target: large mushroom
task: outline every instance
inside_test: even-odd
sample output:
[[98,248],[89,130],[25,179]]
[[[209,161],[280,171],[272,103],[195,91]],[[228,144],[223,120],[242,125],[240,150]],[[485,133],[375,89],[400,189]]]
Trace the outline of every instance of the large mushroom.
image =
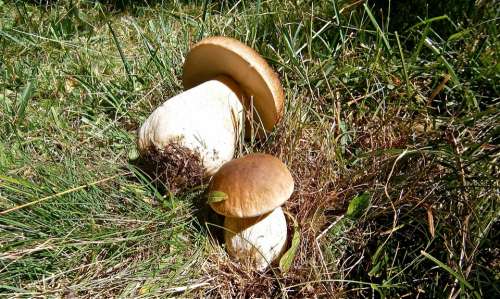
[[281,206],[292,194],[294,187],[294,181],[287,167],[276,157],[265,154],[250,154],[224,164],[213,177],[209,185],[208,201],[213,210],[217,213],[225,216],[224,227],[224,237],[227,249],[230,255],[243,262],[248,263],[258,270],[264,270],[274,261],[279,258],[285,249],[287,237],[287,225]]
[[271,130],[282,116],[284,93],[277,75],[257,52],[235,39],[224,37],[210,37],[201,41],[190,50],[185,61],[183,72],[183,84],[186,91],[166,101],[151,114],[140,128],[138,135],[138,147],[141,154],[146,154],[153,149],[160,152],[173,142],[199,155],[205,174],[210,175],[216,172],[221,165],[233,158],[236,145],[243,128],[247,124],[245,115],[249,115],[267,131]]

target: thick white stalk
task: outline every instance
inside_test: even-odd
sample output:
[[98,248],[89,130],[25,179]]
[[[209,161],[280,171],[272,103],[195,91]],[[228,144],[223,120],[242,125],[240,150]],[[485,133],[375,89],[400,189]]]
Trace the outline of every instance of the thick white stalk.
[[243,94],[236,83],[226,76],[219,76],[213,80],[207,81],[176,96],[166,101],[151,114],[139,130],[138,147],[143,154],[152,146],[161,151],[168,144],[175,142],[199,154],[207,175],[213,175],[221,165],[232,159],[235,151],[236,143],[240,135],[243,124],[243,106],[240,100]]
[[226,217],[224,222],[225,232],[224,234],[226,246],[229,254],[242,262],[247,263],[253,266],[258,270],[263,270],[268,267],[271,263],[280,257],[284,251],[287,239],[287,228],[285,216],[280,206],[270,213],[258,217],[248,218],[238,218]]

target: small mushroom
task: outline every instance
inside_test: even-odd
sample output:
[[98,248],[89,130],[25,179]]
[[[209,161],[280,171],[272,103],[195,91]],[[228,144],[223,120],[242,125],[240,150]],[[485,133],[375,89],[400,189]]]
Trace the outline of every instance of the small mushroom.
[[224,37],[211,37],[201,41],[192,48],[186,58],[183,71],[183,84],[186,91],[166,101],[153,112],[139,129],[138,138],[138,147],[141,154],[148,153],[153,147],[160,151],[168,145],[175,142],[199,155],[206,175],[212,175],[223,164],[233,158],[236,145],[245,123],[245,114],[251,111],[257,114],[253,118],[263,125],[265,130],[271,130],[281,117],[283,109],[284,93],[278,77],[263,58],[251,48],[236,40]]
[[294,181],[287,167],[278,159],[268,154],[252,154],[225,163],[212,178],[209,187],[208,201],[214,212],[226,216],[224,224],[225,229],[224,236],[226,247],[230,255],[241,261],[249,263],[259,270],[263,270],[280,257],[285,248],[287,237],[287,225],[281,206],[293,193]]

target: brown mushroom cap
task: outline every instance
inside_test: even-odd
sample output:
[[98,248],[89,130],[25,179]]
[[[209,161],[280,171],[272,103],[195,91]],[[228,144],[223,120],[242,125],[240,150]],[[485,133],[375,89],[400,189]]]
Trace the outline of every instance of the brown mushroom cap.
[[[275,157],[267,154],[251,154],[231,161],[224,164],[213,177],[208,188],[209,194],[209,204],[217,213],[225,216],[242,218],[249,217],[255,217],[267,213],[280,206],[293,194],[294,182],[290,172],[285,164]],[[223,194],[223,200],[214,202],[210,200],[211,196]]]
[[[266,130],[270,131],[282,116],[284,101],[284,92],[277,75],[260,55],[256,51],[237,40],[225,37],[209,37],[199,42],[192,48],[188,54],[184,65],[183,74],[183,84],[186,89],[189,89],[214,78],[220,75],[225,75],[230,77],[240,85],[248,99],[253,99],[253,105],[260,119],[255,120],[262,123]],[[243,103],[244,106],[249,107],[249,103]]]

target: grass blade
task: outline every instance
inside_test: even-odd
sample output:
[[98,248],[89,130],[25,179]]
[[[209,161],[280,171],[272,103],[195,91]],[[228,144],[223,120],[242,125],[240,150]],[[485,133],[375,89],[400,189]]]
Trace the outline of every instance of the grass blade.
[[109,177],[96,181],[83,185],[59,192],[55,194],[38,199],[12,208],[1,211],[0,210],[0,215],[4,215],[14,211],[34,205],[48,200],[50,199],[59,197],[63,195],[81,190],[91,186],[94,186],[111,180],[116,178],[120,176],[124,176],[130,174],[130,171],[129,173],[119,174]]
[[428,253],[422,250],[421,253],[422,255],[430,260],[440,267],[444,269],[458,280],[460,281],[460,283],[467,287],[469,290],[473,291],[475,292],[473,292],[476,298],[480,298],[478,294],[474,290],[474,287],[460,274],[455,271],[445,264]]
[[126,59],[121,46],[113,29],[110,23],[108,22],[107,24],[109,29],[111,33],[115,44],[119,52],[120,57],[124,66],[127,76],[130,82],[133,84],[133,80],[130,69],[129,65]]
[[460,81],[453,67],[442,54],[441,50],[437,47],[433,41],[429,37],[425,38],[424,43],[433,53],[439,56],[439,58],[448,70],[451,76],[453,83],[458,86],[460,83]]
[[410,81],[409,81],[407,69],[405,61],[404,56],[399,37],[398,33],[396,30],[395,34],[398,46],[401,59],[401,63],[402,63],[405,80],[406,83],[407,93],[410,94]]
[[365,10],[367,13],[373,25],[376,29],[383,41],[383,43],[390,55],[392,55],[392,49],[388,40],[386,36],[378,24],[378,23],[375,18],[371,11],[366,2],[363,5]]
[[17,112],[17,122],[21,122],[25,117],[26,109],[28,102],[32,96],[34,91],[34,86],[33,82],[30,81],[25,88],[19,99],[18,107]]

